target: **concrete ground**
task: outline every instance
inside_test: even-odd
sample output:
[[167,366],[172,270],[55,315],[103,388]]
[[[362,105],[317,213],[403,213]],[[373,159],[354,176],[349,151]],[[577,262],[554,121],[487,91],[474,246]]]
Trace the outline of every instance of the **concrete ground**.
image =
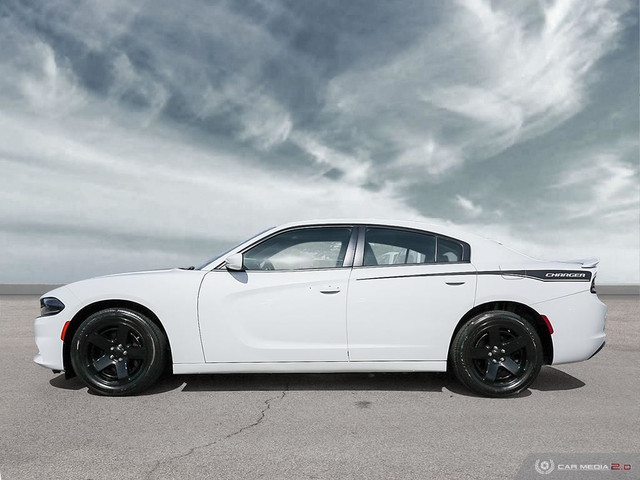
[[464,479],[513,478],[528,455],[545,452],[617,454],[640,451],[640,390],[638,356],[640,348],[640,297],[634,295],[601,297],[609,306],[607,347],[594,358],[583,363],[544,368],[532,387],[516,398],[490,399],[473,396],[445,374],[339,374],[178,376],[166,378],[147,394],[130,398],[106,398],[90,394],[77,379],[65,380],[63,375],[55,375],[31,362],[36,351],[31,320],[39,314],[36,296],[0,296],[0,359],[2,366],[0,405],[0,476],[4,479],[210,478],[233,479],[331,479],[460,478]]

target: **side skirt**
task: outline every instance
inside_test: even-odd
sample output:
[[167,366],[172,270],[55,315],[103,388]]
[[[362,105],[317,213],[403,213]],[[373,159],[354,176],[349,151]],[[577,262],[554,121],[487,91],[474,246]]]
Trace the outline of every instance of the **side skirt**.
[[265,362],[247,363],[224,363],[220,362],[214,363],[190,364],[173,364],[173,374],[226,373],[332,373],[355,372],[445,372],[447,367],[447,361],[407,361],[361,362],[277,362],[269,363]]

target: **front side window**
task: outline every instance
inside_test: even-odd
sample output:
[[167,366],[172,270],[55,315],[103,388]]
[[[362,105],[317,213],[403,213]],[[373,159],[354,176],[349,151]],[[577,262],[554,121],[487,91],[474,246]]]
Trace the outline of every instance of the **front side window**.
[[364,266],[433,263],[435,263],[436,236],[403,230],[380,228],[366,228],[363,263]]
[[244,253],[244,267],[248,270],[286,270],[319,269],[342,267],[351,235],[352,229],[348,227],[317,227],[292,230],[276,235],[262,242]]

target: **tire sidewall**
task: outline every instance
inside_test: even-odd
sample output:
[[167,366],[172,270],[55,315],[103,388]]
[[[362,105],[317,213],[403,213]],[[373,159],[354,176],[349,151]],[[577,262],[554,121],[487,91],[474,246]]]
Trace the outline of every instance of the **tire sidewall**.
[[[489,311],[481,314],[469,320],[457,334],[452,344],[451,357],[455,375],[463,384],[472,390],[483,395],[495,397],[514,395],[523,391],[534,381],[538,374],[542,365],[542,346],[540,338],[533,326],[526,320],[514,313],[503,311]],[[497,325],[517,329],[521,333],[525,334],[533,345],[533,352],[527,352],[527,370],[523,376],[506,385],[490,385],[478,378],[474,372],[476,368],[471,358],[470,351],[473,347],[472,343],[479,331]]]
[[[109,308],[95,313],[88,317],[80,326],[73,336],[70,351],[71,362],[75,372],[87,385],[90,389],[104,395],[128,395],[136,393],[148,388],[161,374],[164,368],[166,341],[163,334],[157,326],[142,314],[131,310],[120,308]],[[85,352],[88,347],[88,336],[104,327],[117,323],[128,324],[144,337],[144,341],[148,356],[142,368],[126,382],[115,385],[110,385],[95,377],[86,363]]]

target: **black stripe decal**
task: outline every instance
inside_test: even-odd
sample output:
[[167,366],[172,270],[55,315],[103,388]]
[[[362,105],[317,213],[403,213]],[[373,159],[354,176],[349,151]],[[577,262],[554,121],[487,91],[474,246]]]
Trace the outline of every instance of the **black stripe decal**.
[[355,279],[358,281],[364,280],[387,279],[405,278],[424,277],[447,276],[475,275],[478,272],[471,271],[467,272],[460,272],[438,273],[412,274],[402,275],[388,276],[368,277]]
[[528,271],[524,270],[496,270],[494,271],[476,271],[431,273],[382,276],[361,278],[355,279],[358,281],[366,280],[387,279],[427,277],[445,276],[482,275],[495,275],[521,277],[546,282],[587,282],[591,280],[591,272],[587,271],[567,270],[532,270]]

